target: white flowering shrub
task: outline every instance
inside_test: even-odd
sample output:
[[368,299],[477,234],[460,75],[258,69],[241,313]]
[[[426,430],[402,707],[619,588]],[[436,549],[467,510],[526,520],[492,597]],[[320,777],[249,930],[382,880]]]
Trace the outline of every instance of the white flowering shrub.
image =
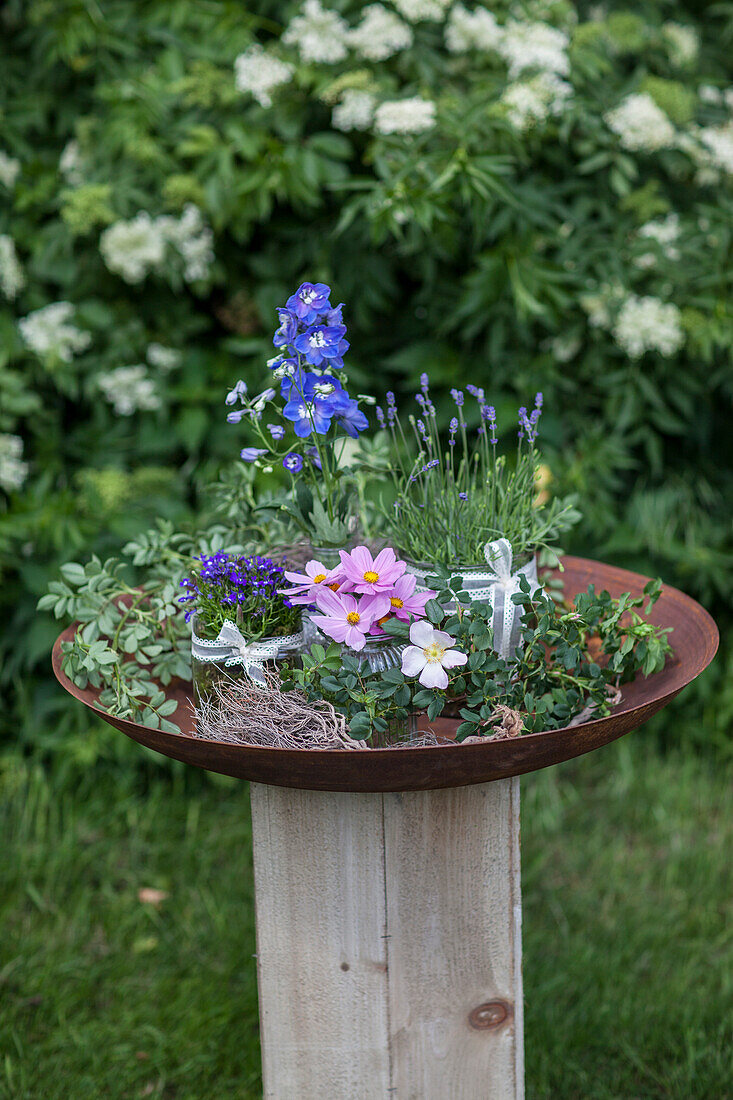
[[[31,3],[3,9],[3,101],[0,116],[0,595],[7,627],[0,682],[12,695],[36,666],[44,677],[54,626],[35,613],[35,597],[73,552],[108,554],[155,517],[183,518],[208,507],[207,483],[238,454],[237,434],[221,422],[221,397],[238,377],[257,385],[272,348],[273,309],[305,278],[327,282],[348,308],[350,377],[364,392],[409,394],[424,370],[437,390],[467,382],[484,387],[501,413],[544,392],[549,492],[580,491],[586,516],[570,548],[664,575],[722,608],[733,583],[731,433],[733,98],[731,5],[633,4],[576,4],[566,0],[313,0],[105,5]],[[37,732],[59,700],[46,688],[23,694],[23,720]],[[720,675],[720,722],[733,713],[733,677]]]

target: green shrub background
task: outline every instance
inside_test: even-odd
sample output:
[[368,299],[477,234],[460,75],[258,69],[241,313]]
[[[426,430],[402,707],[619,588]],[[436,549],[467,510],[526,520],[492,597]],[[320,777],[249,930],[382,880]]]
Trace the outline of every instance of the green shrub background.
[[[211,511],[209,485],[246,443],[242,431],[224,423],[223,395],[239,376],[256,388],[265,383],[275,309],[304,278],[328,282],[346,306],[353,388],[380,396],[391,387],[405,401],[428,370],[447,420],[449,387],[474,382],[490,394],[511,441],[516,407],[544,391],[543,445],[554,491],[580,493],[585,517],[565,549],[661,576],[701,599],[723,627],[723,651],[709,672],[657,724],[660,738],[724,754],[733,707],[730,588],[733,583],[733,395],[731,299],[732,156],[726,167],[700,156],[699,129],[731,127],[731,5],[635,4],[628,9],[580,5],[524,4],[528,17],[545,19],[568,33],[572,99],[559,114],[522,132],[510,124],[502,104],[507,66],[480,56],[447,54],[438,24],[417,24],[412,48],[384,62],[302,63],[294,51],[277,47],[297,68],[266,110],[234,85],[234,61],[255,39],[268,44],[298,9],[289,3],[45,0],[8,0],[1,11],[0,149],[19,169],[0,157],[0,234],[12,238],[22,274],[13,281],[6,252],[0,252],[0,475],[5,436],[20,436],[28,474],[0,493],[0,566],[2,739],[83,764],[125,752],[118,736],[89,723],[83,710],[62,695],[50,674],[49,652],[59,626],[34,607],[63,560],[110,554],[161,515],[180,523]],[[180,219],[192,204],[212,237],[213,260],[190,282],[175,247],[139,282],[128,282],[105,264],[99,240],[111,225],[143,213]],[[370,87],[378,97],[421,95],[437,103],[437,126],[415,137],[333,129],[330,112],[342,86]],[[675,306],[680,349],[633,357],[614,334],[620,302],[632,294]],[[627,95],[649,94],[683,139],[655,151],[627,149],[605,118]],[[73,304],[71,323],[90,339],[66,360],[30,349],[17,323],[42,306],[63,301]],[[104,395],[104,380],[113,370],[142,363],[160,407],[119,416]],[[671,21],[693,29],[700,42],[696,57],[676,57],[663,26]],[[655,243],[639,229],[678,215],[673,247]],[[155,343],[175,352],[166,368],[149,361]],[[354,23],[363,3],[330,3]]]

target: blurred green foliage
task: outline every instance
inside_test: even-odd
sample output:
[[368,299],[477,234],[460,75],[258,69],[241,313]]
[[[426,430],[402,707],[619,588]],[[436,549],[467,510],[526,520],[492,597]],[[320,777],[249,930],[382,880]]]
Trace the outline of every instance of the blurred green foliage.
[[[504,65],[475,54],[448,54],[438,24],[415,24],[413,47],[377,66],[352,57],[337,65],[311,65],[275,45],[296,66],[292,80],[266,109],[235,88],[234,60],[257,39],[269,46],[298,9],[293,3],[173,0],[7,0],[0,11],[0,236],[12,240],[16,264],[0,249],[0,482],[0,564],[2,736],[44,750],[69,751],[87,736],[86,716],[61,695],[50,677],[49,650],[58,626],[34,607],[63,560],[112,553],[160,515],[184,524],[194,515],[211,518],[210,483],[247,440],[224,420],[222,397],[236,377],[264,382],[276,307],[305,277],[328,282],[346,306],[353,387],[380,395],[390,387],[407,401],[425,370],[438,391],[469,382],[484,386],[504,423],[540,389],[544,392],[543,445],[555,493],[580,493],[586,518],[566,548],[661,576],[702,599],[725,629],[724,648],[715,665],[662,723],[672,740],[723,748],[733,713],[733,656],[730,591],[733,583],[733,394],[731,297],[732,167],[700,160],[700,133],[712,127],[730,151],[733,7],[643,3],[603,9],[550,1],[492,5],[498,16],[548,21],[567,33],[572,97],[558,114],[520,131],[500,105],[508,80]],[[414,137],[332,129],[331,106],[346,86],[433,98],[438,114],[435,127]],[[647,94],[676,129],[675,141],[657,150],[631,150],[605,120],[608,112],[634,94]],[[630,354],[635,330],[619,334],[621,302],[630,296],[674,306],[674,350]],[[160,252],[138,280],[104,251],[105,234],[142,213],[154,219]],[[36,351],[18,323],[34,311],[57,302],[71,302],[72,342]],[[150,387],[148,403],[124,412],[116,369],[135,368]],[[692,30],[699,48],[684,59],[669,48],[669,20]],[[206,253],[209,231],[213,254],[194,272],[185,250],[193,237]],[[330,3],[353,23],[364,5],[356,0]],[[198,228],[181,228],[195,207]]]

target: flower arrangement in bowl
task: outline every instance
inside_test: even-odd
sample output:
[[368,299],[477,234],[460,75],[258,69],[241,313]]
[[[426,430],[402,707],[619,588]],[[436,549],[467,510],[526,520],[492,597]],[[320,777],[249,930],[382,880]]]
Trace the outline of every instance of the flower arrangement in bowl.
[[260,684],[265,683],[264,666],[268,662],[280,665],[296,661],[304,642],[300,609],[279,591],[285,569],[270,559],[256,556],[238,557],[220,551],[212,555],[198,554],[190,574],[179,583],[185,592],[177,601],[186,607],[185,618],[192,623],[191,653],[194,696],[197,701],[210,697],[215,684],[239,673]]
[[373,400],[364,395],[350,397],[343,358],[349,347],[342,315],[343,303],[332,307],[327,284],[304,282],[278,311],[279,325],[272,340],[278,352],[267,364],[280,391],[272,385],[251,399],[246,383],[240,379],[226,397],[229,424],[246,420],[259,445],[242,448],[241,458],[269,471],[279,464],[290,474],[292,491],[288,500],[261,505],[262,509],[283,508],[314,546],[331,549],[343,546],[356,527],[354,477],[344,461],[346,440],[357,438],[369,425],[359,402]]
[[571,499],[540,502],[537,487],[542,465],[536,444],[544,396],[538,392],[532,412],[519,408],[516,454],[511,464],[506,454],[498,452],[497,418],[495,408],[486,402],[484,390],[471,385],[466,388],[477,405],[479,428],[470,431],[465,414],[465,394],[456,388],[451,391],[456,411],[450,422],[447,443],[441,439],[427,374],[422,375],[420,392],[415,396],[420,415],[409,414],[405,431],[392,393],[387,394],[386,411],[377,407],[377,420],[390,434],[394,459],[392,470],[395,493],[393,508],[386,516],[390,534],[409,562],[408,566],[424,587],[426,572],[436,565],[460,572],[472,600],[489,598],[494,609],[493,633],[497,650],[504,657],[514,652],[519,636],[519,620],[510,598],[518,590],[522,575],[532,587],[538,586],[536,551],[546,548],[581,517]]
[[[391,441],[395,502],[383,525],[393,544],[375,551],[365,544],[350,548],[357,527],[356,490],[372,460],[367,446],[345,464],[346,444],[368,428],[366,416],[348,390],[343,358],[349,347],[340,304],[333,307],[326,284],[305,282],[281,307],[274,343],[279,352],[269,363],[274,384],[252,399],[243,380],[226,397],[230,423],[247,423],[259,446],[244,447],[241,459],[268,472],[279,462],[292,478],[289,495],[257,500],[250,477],[248,507],[256,522],[242,525],[241,538],[225,525],[193,538],[160,528],[126,547],[141,585],[127,582],[121,562],[71,564],[41,605],[83,623],[76,637],[62,646],[64,669],[78,685],[100,688],[100,702],[114,713],[169,729],[173,703],[159,687],[182,675],[183,632],[190,621],[192,670],[196,700],[221,699],[221,686],[239,677],[247,695],[257,686],[253,720],[257,726],[268,694],[299,688],[298,707],[328,706],[352,739],[380,745],[409,740],[421,712],[429,723],[441,715],[462,717],[459,736],[491,736],[509,714],[514,731],[564,727],[589,708],[600,717],[611,708],[610,694],[624,678],[661,669],[669,649],[665,631],[648,624],[637,611],[644,600],[615,599],[590,587],[570,606],[557,603],[539,585],[535,557],[578,518],[572,499],[541,501],[536,490],[540,465],[537,437],[543,402],[539,393],[531,412],[520,408],[516,453],[498,453],[497,415],[479,387],[466,387],[476,406],[468,411],[462,390],[452,390],[456,410],[443,439],[425,375],[416,398],[420,414],[401,421],[393,395],[376,415]],[[284,514],[321,549],[297,572],[265,555],[282,536]],[[655,583],[645,592],[650,606],[660,591]]]

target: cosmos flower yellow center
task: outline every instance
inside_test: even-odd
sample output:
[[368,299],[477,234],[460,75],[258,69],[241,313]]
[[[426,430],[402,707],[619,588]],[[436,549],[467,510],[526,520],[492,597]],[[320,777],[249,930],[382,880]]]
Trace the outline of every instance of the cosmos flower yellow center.
[[434,663],[441,662],[446,651],[446,647],[441,647],[436,643],[432,643],[424,649],[424,653],[426,660],[430,663]]
[[390,602],[392,606],[398,608],[403,608],[404,604],[403,600],[398,597],[391,597]]
[[360,616],[357,612],[353,611],[347,614],[346,618],[347,622],[353,625],[357,625],[360,621]]
[[321,583],[326,577],[326,573],[320,573],[315,575],[313,579],[314,583]]
[[375,583],[378,581],[379,577],[378,573],[372,570],[367,570],[363,575],[364,580],[370,583]]

